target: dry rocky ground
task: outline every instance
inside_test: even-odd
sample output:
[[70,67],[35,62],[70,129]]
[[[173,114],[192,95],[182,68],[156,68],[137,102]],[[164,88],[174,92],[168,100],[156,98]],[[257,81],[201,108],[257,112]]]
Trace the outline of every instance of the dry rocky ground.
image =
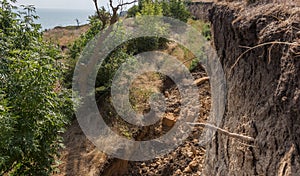
[[[202,127],[195,127],[185,142],[170,153],[159,158],[144,162],[133,162],[110,158],[97,150],[93,144],[88,141],[75,120],[64,136],[66,148],[62,152],[61,158],[62,163],[59,168],[62,173],[54,175],[141,175],[200,175],[203,166],[205,150],[206,149],[199,145],[199,138],[202,132]],[[174,119],[175,121],[180,111],[180,95],[178,90],[171,80],[163,82],[157,78],[154,82],[155,77],[147,75],[143,75],[137,79],[135,87],[156,87],[163,90],[166,97],[167,107],[164,118]],[[114,120],[106,116],[110,120],[110,124],[118,134],[126,136],[129,132],[129,136],[133,137],[139,140],[147,140],[164,134],[171,128],[169,123],[164,121],[163,118],[157,123],[148,128],[139,129],[123,122],[117,118]],[[206,121],[209,115],[210,107],[210,89],[209,82],[207,81],[198,86],[201,105],[198,122],[202,122]],[[201,66],[199,66],[191,72],[195,79],[205,77],[206,73]],[[102,104],[105,108],[102,113],[108,114],[107,111],[111,111],[111,107],[106,103]],[[146,103],[144,107],[147,107]],[[137,95],[141,96],[145,95]]]
[[[130,162],[128,171],[126,175],[181,175],[200,175],[203,165],[205,150],[206,149],[199,145],[199,138],[202,133],[202,127],[195,127],[192,132],[182,145],[181,145],[173,151],[165,156],[148,161],[144,162]],[[163,118],[169,118],[169,116],[177,117],[180,110],[180,95],[178,90],[174,84],[167,83],[167,87],[168,87],[165,91],[167,102],[167,106],[166,113]],[[206,121],[209,115],[210,107],[210,90],[209,83],[205,82],[204,84],[199,85],[199,95],[201,104],[200,113],[198,120],[198,122],[202,122]],[[207,76],[206,75],[205,71],[199,66],[192,73],[195,79]],[[168,124],[163,122],[158,124],[157,133],[163,134],[169,129]],[[147,135],[146,139],[150,137]]]

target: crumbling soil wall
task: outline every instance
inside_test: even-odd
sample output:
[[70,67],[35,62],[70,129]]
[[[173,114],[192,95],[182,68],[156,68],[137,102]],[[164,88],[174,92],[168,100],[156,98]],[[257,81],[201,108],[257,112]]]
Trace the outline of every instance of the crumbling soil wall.
[[218,133],[207,147],[204,175],[300,175],[300,87],[300,16],[299,6],[293,5],[286,7],[278,4],[271,4],[246,6],[240,2],[238,3],[219,3],[214,5],[210,12],[210,20],[212,24],[214,44],[226,75],[228,90],[226,110],[222,123],[220,127],[230,131],[255,138],[255,143],[249,143],[230,138]]
[[188,9],[192,15],[194,19],[199,20],[207,21],[209,20],[208,15],[209,17],[209,9],[213,8],[212,7],[213,2],[209,0],[203,0],[205,1],[191,2],[187,2],[186,4]]

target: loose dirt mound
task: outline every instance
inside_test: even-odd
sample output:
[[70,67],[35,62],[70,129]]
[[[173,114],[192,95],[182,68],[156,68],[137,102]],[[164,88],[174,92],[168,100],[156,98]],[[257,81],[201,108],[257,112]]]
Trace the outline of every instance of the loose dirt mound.
[[294,5],[284,6],[280,4],[271,4],[246,6],[242,3],[216,4],[212,9],[210,19],[213,27],[214,43],[225,72],[228,86],[227,106],[221,127],[233,132],[250,136],[255,138],[254,144],[246,144],[220,134],[216,135],[215,140],[207,147],[205,175],[300,175],[300,159],[299,155],[300,147],[300,107],[300,58],[300,13],[300,8]]

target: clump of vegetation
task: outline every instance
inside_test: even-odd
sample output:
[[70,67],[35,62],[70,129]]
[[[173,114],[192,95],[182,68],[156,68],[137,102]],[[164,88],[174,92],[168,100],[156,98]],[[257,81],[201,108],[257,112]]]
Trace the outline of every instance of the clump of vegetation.
[[209,41],[210,39],[211,41],[211,29],[210,24],[206,23],[202,26],[202,31],[201,29],[202,34],[205,38],[205,39]]
[[30,6],[24,7],[24,11],[18,13],[16,7],[12,5],[15,1],[2,0],[0,4],[2,8],[0,8],[0,81],[0,126],[1,130],[0,137],[0,175],[8,174],[11,175],[49,175],[54,168],[52,167],[59,149],[62,147],[62,140],[60,136],[69,120],[72,115],[72,108],[70,94],[61,87],[59,83],[62,77],[61,70],[61,65],[56,61],[60,58],[58,49],[43,42],[39,24],[32,22],[37,18],[34,7]]
[[211,28],[210,23],[205,22],[200,20],[197,20],[189,19],[188,22],[189,25],[193,26],[196,30],[200,31],[202,35],[205,39],[209,41],[210,39],[211,41]]
[[[212,40],[211,39],[211,28],[210,24],[203,21],[190,19],[188,20],[188,24],[192,26],[201,33],[204,38],[208,41]],[[193,59],[191,61],[189,68],[191,70],[195,69],[198,65],[201,59],[198,57],[193,57]],[[201,57],[205,57],[203,52]]]
[[163,16],[170,17],[186,22],[190,17],[191,16],[189,11],[187,10],[185,5],[183,1],[179,0],[164,0],[160,1],[154,0],[156,1],[148,0],[140,0],[138,5],[135,5],[128,10],[128,17],[134,17],[139,14],[149,15],[153,15],[162,14]]

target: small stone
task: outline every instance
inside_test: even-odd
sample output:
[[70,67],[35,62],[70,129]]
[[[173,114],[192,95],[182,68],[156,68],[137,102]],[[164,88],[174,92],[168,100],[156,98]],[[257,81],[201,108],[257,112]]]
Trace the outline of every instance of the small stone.
[[163,118],[162,124],[164,125],[162,126],[173,127],[176,122],[176,120],[173,114],[167,114],[167,116]]
[[283,96],[282,99],[282,101],[286,101],[288,98],[285,96]]
[[[168,97],[170,96],[170,93],[167,91],[165,91],[165,97]],[[167,99],[168,98],[166,98],[166,99]]]
[[191,173],[192,171],[192,170],[188,165],[184,170],[183,172],[186,173]]
[[154,175],[156,174],[152,171],[150,171],[149,170],[148,175]]
[[157,164],[155,163],[150,164],[151,167],[157,167]]
[[300,32],[299,30],[296,34],[299,39],[300,37]]
[[198,161],[197,163],[194,159],[193,161],[189,163],[189,167],[194,170],[198,167]]
[[187,152],[187,155],[190,159],[192,157],[194,153],[192,152]]
[[174,113],[179,113],[180,111],[179,107],[178,109],[177,107],[174,111]]
[[197,150],[193,147],[192,146],[191,153],[192,151],[193,155],[197,155],[198,154]]
[[181,173],[182,173],[180,169],[178,169],[175,171],[175,175],[181,175]]

